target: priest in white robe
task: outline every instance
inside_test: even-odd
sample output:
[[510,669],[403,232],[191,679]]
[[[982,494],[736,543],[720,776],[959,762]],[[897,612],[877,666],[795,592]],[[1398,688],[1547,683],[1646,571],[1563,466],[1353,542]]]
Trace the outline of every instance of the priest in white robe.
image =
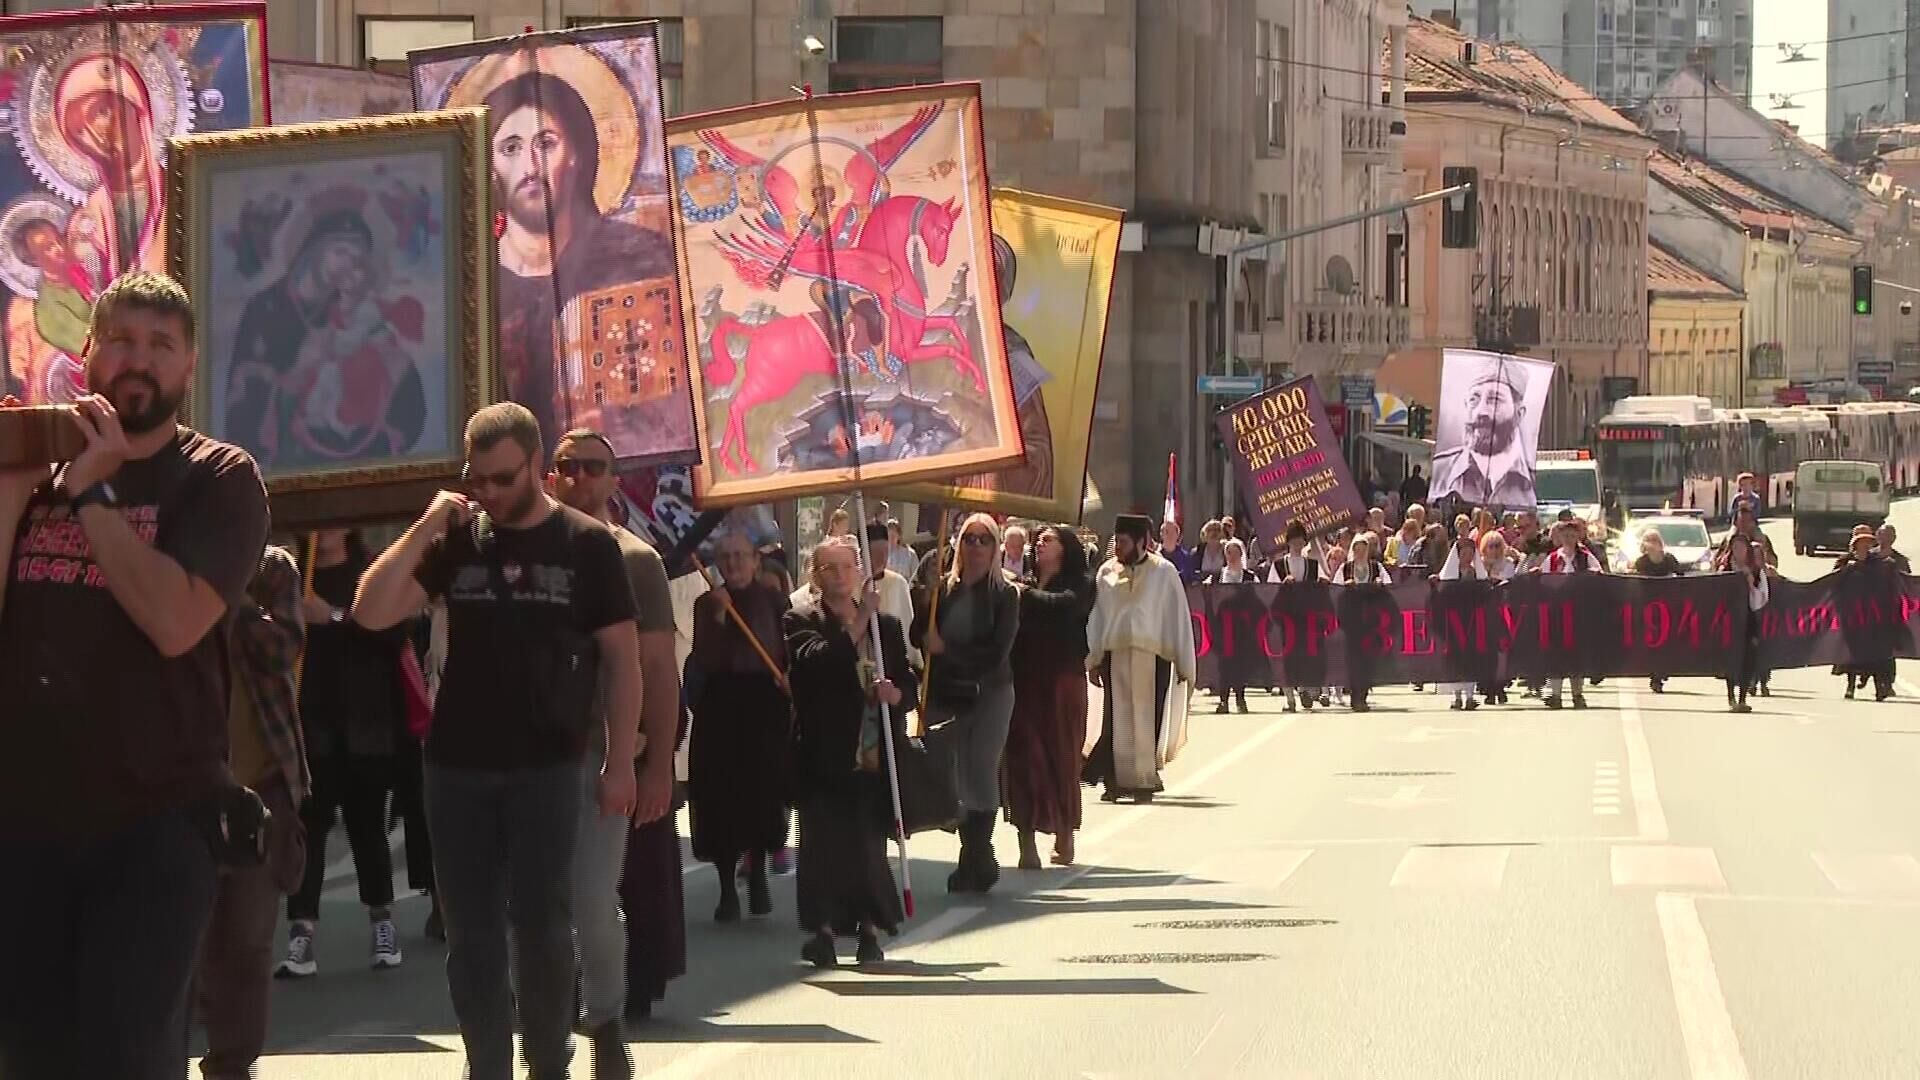
[[1189,697],[1195,677],[1195,646],[1186,593],[1178,570],[1165,558],[1149,550],[1150,520],[1141,515],[1121,515],[1116,522],[1113,556],[1102,565],[1096,577],[1096,602],[1087,627],[1089,680],[1105,690],[1102,732],[1087,762],[1083,777],[1104,787],[1103,801],[1149,802],[1162,788],[1160,772],[1184,746]]

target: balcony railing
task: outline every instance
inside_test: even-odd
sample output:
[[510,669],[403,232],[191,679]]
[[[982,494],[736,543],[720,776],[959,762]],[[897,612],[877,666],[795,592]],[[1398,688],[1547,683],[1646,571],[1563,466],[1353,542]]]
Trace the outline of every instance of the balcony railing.
[[1308,303],[1294,307],[1294,321],[1297,328],[1297,343],[1304,348],[1321,347],[1357,355],[1383,356],[1406,345],[1409,337],[1410,321],[1408,309],[1379,304]]
[[1388,110],[1363,107],[1348,107],[1341,113],[1342,153],[1371,162],[1385,162],[1391,159],[1390,114]]

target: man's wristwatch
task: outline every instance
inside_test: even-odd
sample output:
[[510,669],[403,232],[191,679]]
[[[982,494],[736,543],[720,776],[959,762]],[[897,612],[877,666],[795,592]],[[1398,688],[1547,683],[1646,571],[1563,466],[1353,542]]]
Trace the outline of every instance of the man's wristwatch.
[[116,509],[120,506],[117,495],[109,483],[103,480],[95,483],[72,497],[70,501],[71,512],[76,514],[89,505],[100,505],[109,509]]

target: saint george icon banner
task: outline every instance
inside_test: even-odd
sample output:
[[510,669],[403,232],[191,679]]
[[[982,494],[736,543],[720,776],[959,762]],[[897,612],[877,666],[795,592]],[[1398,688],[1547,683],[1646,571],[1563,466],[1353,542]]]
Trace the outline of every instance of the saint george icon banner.
[[1530,510],[1536,507],[1535,469],[1540,429],[1556,366],[1548,361],[1474,350],[1444,349],[1429,498],[1436,501],[1445,495],[1472,506]]
[[607,435],[623,465],[690,460],[697,456],[692,392],[674,258],[655,23],[637,23],[533,34],[417,51],[409,54],[415,103],[421,110],[485,105],[489,111],[489,161],[498,235],[497,348],[504,395],[534,411],[549,449],[568,428],[589,427]]
[[1000,188],[992,193],[994,267],[1004,322],[1004,336],[1025,457],[1021,464],[996,472],[965,475],[937,485],[911,485],[897,492],[902,499],[981,508],[1009,515],[1051,521],[1078,522],[1082,517],[1087,489],[1087,462],[1123,213],[1109,207]]
[[105,7],[90,10],[0,17],[0,215],[0,289],[4,289],[5,357],[0,366],[0,389],[30,404],[70,401],[84,392],[83,359],[94,300],[114,278],[135,269],[167,269],[164,203],[166,139],[267,124],[264,2]]
[[[1201,686],[1376,686],[1414,683],[1491,682],[1559,677],[1726,676],[1749,630],[1746,586],[1735,574],[1650,578],[1597,574],[1524,574],[1507,582],[1417,580],[1385,585],[1261,584],[1188,586]],[[1769,605],[1756,615],[1760,671],[1830,665],[1867,666],[1894,658],[1914,658],[1920,617],[1920,580],[1882,564],[1846,569],[1808,583],[1773,579]]]
[[1215,421],[1235,468],[1238,484],[1251,511],[1259,539],[1268,551],[1284,550],[1286,529],[1296,521],[1305,527],[1309,536],[1319,536],[1364,517],[1365,508],[1312,376],[1302,376],[1221,410]]
[[877,487],[993,471],[1021,460],[1021,435],[1002,327],[977,85],[969,82],[769,103],[675,120],[669,127],[683,293],[700,364],[702,463],[694,475],[701,505],[728,505],[870,484]]

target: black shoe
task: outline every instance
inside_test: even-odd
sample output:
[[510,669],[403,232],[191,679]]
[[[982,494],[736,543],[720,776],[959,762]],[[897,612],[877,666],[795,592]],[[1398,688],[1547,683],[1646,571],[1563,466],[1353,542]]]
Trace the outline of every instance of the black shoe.
[[885,954],[872,928],[863,927],[860,931],[856,954],[856,963],[862,966],[884,962]]
[[947,886],[949,893],[969,893],[975,891],[974,876],[964,848],[962,854],[954,869],[950,873],[947,879]]
[[1470,696],[1465,699],[1464,708],[1469,711],[1476,710],[1479,706],[1479,702]]
[[[992,889],[1000,877],[1001,869],[992,845],[992,837],[997,815],[992,810],[968,814],[968,823],[972,829],[973,883],[975,892],[986,893]],[[962,860],[967,859],[967,850],[963,845]]]
[[1544,697],[1543,702],[1548,709],[1553,710],[1560,710],[1563,706],[1562,700],[1558,695]]
[[803,947],[801,951],[802,958],[820,969],[837,968],[838,962],[834,939],[828,934],[820,933],[814,935]]
[[772,906],[764,856],[757,856],[748,878],[748,913],[755,916],[763,916],[771,913]]
[[1154,801],[1155,793],[1151,791],[1140,791],[1135,793],[1133,802],[1138,805],[1150,804]]
[[621,1021],[615,1018],[590,1033],[591,1061],[591,1075],[594,1080],[631,1080],[634,1075],[634,1064]]
[[1759,684],[1758,689],[1759,696],[1764,697],[1770,697],[1770,684],[1764,681]]
[[1236,702],[1239,713],[1244,715],[1249,713],[1249,708],[1244,695],[1238,697]]
[[423,935],[430,940],[442,943],[446,943],[446,934],[443,919],[437,898],[435,897],[432,908],[423,928]]
[[1223,698],[1218,704],[1215,710],[1215,715],[1223,715],[1228,714],[1229,710],[1228,702]]
[[1577,709],[1585,709],[1589,706],[1583,694],[1577,692],[1572,695],[1573,708]]

